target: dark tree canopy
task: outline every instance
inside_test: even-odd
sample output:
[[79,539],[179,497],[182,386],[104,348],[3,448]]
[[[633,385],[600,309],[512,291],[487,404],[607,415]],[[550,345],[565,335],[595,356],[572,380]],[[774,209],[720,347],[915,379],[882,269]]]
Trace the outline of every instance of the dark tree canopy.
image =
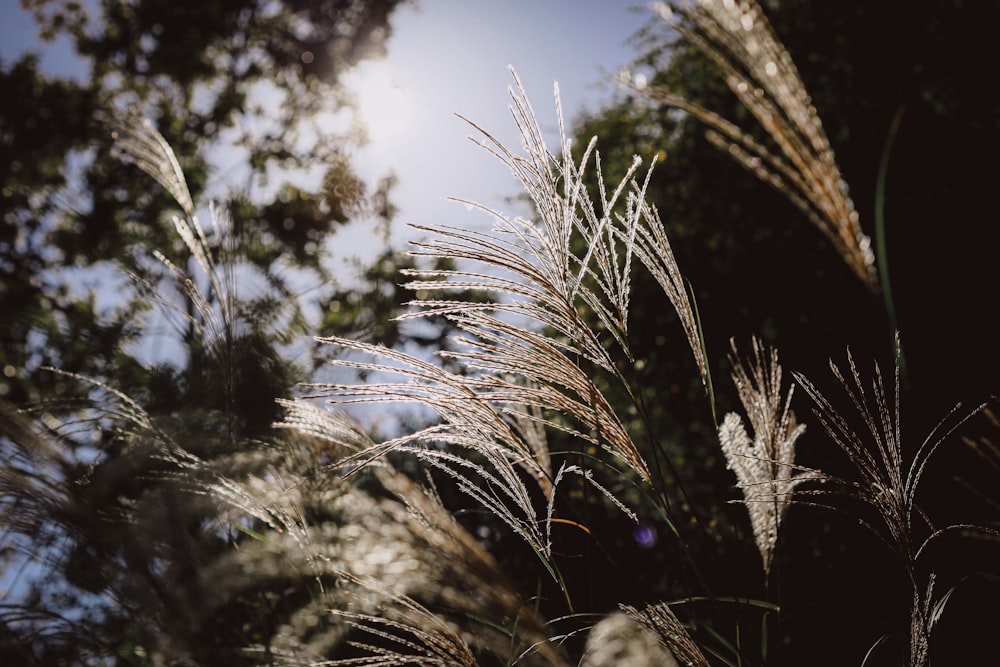
[[[888,161],[884,214],[889,268],[906,366],[902,402],[904,439],[913,450],[958,401],[974,406],[1000,391],[1000,355],[992,341],[995,279],[990,256],[996,246],[990,164],[1000,147],[1000,115],[982,45],[990,43],[989,27],[1000,15],[994,2],[835,3],[794,0],[761,4],[800,72],[828,134],[866,232],[874,239],[877,174],[894,117],[901,118]],[[704,139],[705,126],[693,117],[634,90],[576,127],[577,146],[597,135],[605,169],[621,175],[636,156],[660,155],[648,192],[666,225],[680,266],[697,300],[721,415],[737,408],[726,359],[732,338],[742,347],[757,335],[780,350],[783,366],[832,387],[828,360],[843,362],[848,347],[862,369],[892,367],[892,332],[881,295],[865,288],[823,236],[787,200]],[[790,540],[782,604],[793,621],[782,628],[796,644],[771,658],[803,665],[815,659],[815,646],[836,626],[851,638],[838,646],[838,661],[852,661],[882,634],[899,630],[887,624],[893,612],[878,604],[857,605],[881,585],[902,586],[890,562],[869,561],[868,535],[844,541],[841,517],[793,509],[791,529],[807,539]],[[745,518],[716,503],[732,496],[732,477],[717,454],[716,433],[696,425],[712,422],[692,359],[675,353],[680,333],[670,309],[650,308],[633,312],[634,349],[648,361],[641,374],[659,441],[675,456],[694,504],[737,525]],[[749,113],[728,90],[717,67],[656,20],[636,40],[649,53],[631,66],[648,77],[648,86],[664,88],[736,122],[762,140]],[[946,456],[962,479],[936,479],[925,492],[926,503],[947,516],[973,508],[972,520],[996,521],[981,493],[991,485],[975,456],[955,437]],[[720,544],[713,569],[723,590],[754,596],[753,575],[733,560],[736,549]],[[945,580],[964,567],[984,567],[993,552],[974,546],[936,564]],[[838,465],[814,423],[801,443],[804,464]],[[635,303],[657,303],[658,288],[648,279],[637,280]],[[966,655],[960,641],[941,633],[944,654]],[[950,629],[984,627],[957,611]],[[810,405],[800,395],[793,407],[807,421]],[[654,575],[638,591],[666,583]],[[806,626],[824,629],[814,637]]]

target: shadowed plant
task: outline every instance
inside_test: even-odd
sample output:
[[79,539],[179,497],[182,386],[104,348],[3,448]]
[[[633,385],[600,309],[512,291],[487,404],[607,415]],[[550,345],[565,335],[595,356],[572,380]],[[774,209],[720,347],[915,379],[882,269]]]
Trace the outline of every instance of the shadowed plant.
[[852,356],[848,352],[849,373],[845,374],[831,361],[831,369],[846,393],[863,426],[863,431],[856,431],[850,421],[805,377],[795,373],[796,380],[816,404],[814,414],[829,436],[850,462],[857,474],[853,480],[824,475],[824,480],[872,511],[870,516],[859,516],[860,521],[889,548],[903,568],[911,587],[909,666],[921,667],[928,664],[931,633],[947,599],[947,594],[934,601],[934,573],[927,574],[921,559],[931,543],[950,533],[1000,535],[995,529],[962,523],[936,527],[916,503],[920,482],[940,445],[964,422],[984,408],[984,404],[963,413],[958,404],[932,431],[911,456],[904,453],[900,421],[900,368],[896,363],[891,394],[887,392],[879,366],[875,364],[873,377],[867,389]]
[[[1000,416],[996,414],[995,398],[993,399],[994,405],[983,410],[983,415],[988,425],[985,433],[975,437],[964,436],[963,441],[981,462],[983,469],[994,474],[1000,475],[1000,445],[996,434],[1000,431]],[[966,485],[982,503],[1000,514],[1000,490],[993,488],[992,493],[976,489]]]
[[[351,640],[350,645],[364,652],[366,656],[332,660],[324,663],[330,665],[360,665],[413,664],[432,666],[478,667],[479,663],[458,629],[412,599],[398,596],[392,599],[393,606],[390,614],[385,607],[380,608],[377,616],[339,609],[332,609],[331,613],[344,619],[361,634],[373,637],[377,643],[368,643],[361,640]],[[383,588],[382,582],[369,582],[368,588],[378,590]]]
[[617,665],[632,665],[636,667],[676,667],[678,664],[671,653],[658,641],[657,637],[650,633],[625,611],[610,613],[590,630],[584,655],[579,667],[611,667]]
[[[384,462],[372,465],[362,476],[364,484],[353,484],[308,457],[299,457],[299,464],[286,458],[263,474],[239,480],[219,474],[202,475],[202,492],[232,506],[235,516],[254,516],[262,527],[258,538],[245,544],[205,573],[205,585],[226,580],[226,572],[240,572],[249,578],[290,576],[289,566],[301,576],[308,575],[316,582],[312,601],[284,629],[266,647],[250,648],[251,652],[279,656],[278,664],[381,665],[385,664],[474,665],[486,654],[509,660],[522,653],[522,665],[563,665],[563,659],[548,642],[544,626],[524,601],[512,591],[492,557],[456,521],[431,490],[412,481]],[[293,453],[304,439],[321,442],[325,451],[341,452],[365,448],[371,441],[343,415],[315,410],[302,403],[288,405],[288,419],[278,426],[291,429],[284,449]],[[204,468],[204,464],[190,462],[192,472]]]
[[648,634],[654,637],[661,647],[669,651],[677,664],[687,667],[707,667],[709,663],[700,649],[695,643],[688,632],[667,604],[657,603],[640,610],[629,606],[622,606],[622,610]]

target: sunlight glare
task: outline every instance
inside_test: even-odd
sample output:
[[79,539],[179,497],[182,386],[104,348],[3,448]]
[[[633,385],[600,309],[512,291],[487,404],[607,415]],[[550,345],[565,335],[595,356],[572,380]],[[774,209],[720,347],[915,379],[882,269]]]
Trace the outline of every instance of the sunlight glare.
[[378,144],[391,144],[413,129],[413,120],[417,99],[412,89],[386,60],[372,62],[364,62],[353,70],[346,78],[345,85],[357,95],[359,119],[364,127],[371,142]]

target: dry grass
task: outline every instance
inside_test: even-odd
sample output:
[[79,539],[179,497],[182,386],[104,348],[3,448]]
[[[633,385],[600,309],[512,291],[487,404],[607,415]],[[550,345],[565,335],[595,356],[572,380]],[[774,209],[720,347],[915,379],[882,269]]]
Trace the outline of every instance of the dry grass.
[[[554,499],[559,482],[568,474],[578,474],[630,516],[635,516],[584,468],[564,463],[556,470],[544,436],[547,428],[572,436],[626,465],[644,485],[652,484],[651,467],[594,377],[601,373],[634,397],[636,392],[608,349],[610,339],[627,360],[635,361],[628,344],[628,322],[633,264],[647,267],[679,314],[687,341],[705,378],[707,371],[691,305],[660,220],[643,198],[648,179],[633,180],[640,166],[638,159],[621,183],[608,189],[598,173],[598,200],[593,202],[583,183],[591,161],[600,166],[593,141],[577,162],[563,133],[561,151],[557,156],[546,149],[539,124],[515,75],[511,111],[524,139],[524,155],[515,155],[482,129],[482,145],[511,168],[536,206],[538,221],[512,219],[492,210],[495,226],[489,235],[451,228],[419,229],[434,236],[416,244],[415,256],[452,260],[458,268],[447,271],[413,270],[409,289],[436,292],[467,288],[495,297],[487,306],[442,298],[412,302],[418,311],[403,318],[445,316],[461,331],[456,350],[441,353],[457,371],[397,351],[343,339],[323,340],[344,350],[379,358],[374,362],[356,361],[342,354],[332,364],[401,379],[397,382],[315,386],[316,394],[340,404],[416,401],[434,409],[441,421],[421,431],[371,446],[344,462],[352,466],[368,463],[391,451],[408,453],[452,477],[460,488],[516,532],[545,560],[550,562]],[[576,246],[588,249],[583,257],[573,254]],[[529,488],[520,471],[526,471],[534,489]],[[539,491],[546,503],[536,502]]]
[[935,526],[917,504],[917,495],[920,483],[936,451],[969,418],[984,408],[985,404],[964,412],[959,404],[940,422],[912,454],[905,452],[900,422],[900,367],[896,363],[891,393],[887,392],[879,366],[875,363],[872,380],[867,388],[852,356],[848,353],[848,374],[831,362],[831,369],[844,390],[864,430],[856,430],[846,411],[839,410],[805,377],[796,374],[796,379],[815,403],[814,416],[849,461],[858,475],[849,479],[824,476],[826,481],[871,510],[871,516],[859,515],[859,520],[887,545],[903,568],[911,585],[909,666],[914,667],[928,664],[931,633],[945,598],[934,598],[934,574],[924,567],[921,558],[931,543],[954,531],[987,535],[1000,534],[988,527],[963,524]]
[[729,88],[757,120],[773,147],[760,143],[753,135],[722,116],[659,86],[639,89],[641,93],[691,114],[708,127],[707,139],[763,181],[778,190],[827,237],[857,277],[873,289],[878,285],[871,239],[861,231],[858,216],[817,111],[787,50],[777,38],[759,5],[753,0],[698,0],[693,3],[657,3],[658,10],[680,35],[719,67]]
[[734,471],[750,515],[752,530],[762,559],[765,578],[769,573],[781,523],[791,503],[794,488],[802,482],[819,477],[815,472],[799,471],[795,464],[795,443],[805,430],[805,425],[797,423],[790,409],[793,387],[783,398],[781,388],[781,370],[776,349],[767,350],[756,337],[753,341],[753,355],[746,364],[741,361],[734,342],[732,355],[733,379],[754,433],[753,440],[747,434],[739,415],[728,413],[719,428],[719,440],[729,468]]

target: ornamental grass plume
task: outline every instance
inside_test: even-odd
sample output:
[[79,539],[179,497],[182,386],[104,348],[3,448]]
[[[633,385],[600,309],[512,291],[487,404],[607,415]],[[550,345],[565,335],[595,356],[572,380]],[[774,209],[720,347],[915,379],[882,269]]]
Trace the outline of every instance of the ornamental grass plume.
[[658,2],[655,7],[680,35],[721,69],[727,85],[757,120],[775,148],[768,147],[726,118],[661,86],[635,87],[643,94],[691,114],[708,127],[706,138],[759,178],[779,191],[831,241],[849,267],[869,288],[876,289],[878,283],[871,239],[861,231],[858,215],[819,116],[790,55],[773,30],[756,0],[697,0],[690,4]]
[[[510,111],[524,142],[519,154],[476,125],[480,145],[512,170],[534,205],[535,219],[516,218],[480,206],[494,219],[491,231],[424,227],[412,254],[436,267],[408,269],[406,286],[422,295],[400,319],[444,318],[457,333],[436,360],[338,336],[317,339],[336,351],[331,363],[370,382],[302,385],[307,396],[277,399],[283,418],[246,437],[232,418],[240,346],[269,335],[237,298],[234,266],[239,254],[225,251],[224,217],[213,210],[213,237],[200,226],[176,156],[152,125],[131,111],[115,121],[119,152],[173,194],[186,217],[173,220],[193,263],[162,261],[186,304],[157,300],[184,320],[226,394],[215,406],[184,406],[185,415],[150,415],[141,403],[103,383],[72,375],[90,389],[91,404],[74,427],[101,429],[118,448],[87,470],[61,450],[55,428],[40,429],[0,404],[0,505],[6,512],[0,560],[18,551],[33,558],[60,539],[99,536],[105,581],[97,591],[126,611],[148,663],[386,666],[392,665],[570,667],[709,666],[705,652],[728,664],[758,664],[744,632],[744,610],[769,603],[714,594],[670,515],[663,450],[649,428],[629,332],[633,271],[648,270],[679,317],[678,348],[694,355],[702,383],[715,403],[697,318],[659,216],[645,200],[651,177],[637,157],[618,184],[605,184],[595,140],[576,152],[567,140],[556,87],[560,149],[552,153],[516,73]],[[858,432],[805,377],[794,377],[816,403],[816,417],[856,469],[856,479],[839,479],[795,464],[795,446],[805,429],[790,410],[795,384],[783,391],[778,354],[755,337],[745,358],[731,342],[732,377],[745,414],[726,414],[716,434],[747,509],[767,584],[782,523],[800,483],[826,482],[862,503],[861,518],[902,562],[910,583],[910,667],[928,665],[931,633],[950,593],[935,593],[935,576],[921,562],[931,541],[952,530],[1000,533],[973,525],[934,526],[916,505],[917,486],[938,446],[966,417],[944,419],[909,460],[903,455],[899,421],[899,365],[893,397],[886,393],[879,368],[869,390],[848,353],[849,374],[832,367],[865,426]],[[652,93],[709,124],[709,138],[780,190],[831,238],[857,276],[874,287],[873,262],[821,126],[790,60],[753,1],[701,0],[677,11],[679,30],[722,68],[729,83],[779,147],[776,153],[709,110],[659,90]],[[588,569],[593,594],[602,562],[553,535],[553,524],[581,531],[588,549],[656,547],[598,535],[611,504],[634,523],[649,509],[672,529],[694,576],[655,572],[685,603],[709,603],[719,615],[685,626],[667,603],[619,607],[588,628],[590,613],[575,613],[568,573]],[[530,547],[566,599],[568,615],[547,623],[538,610],[549,603],[544,574],[532,598],[517,589],[488,550],[457,518],[477,510],[447,508],[437,487],[463,493]],[[437,422],[385,440],[315,400],[342,406],[415,402],[435,411]],[[0,625],[42,635],[87,635],[87,620],[43,618],[48,609],[0,605]],[[739,602],[735,644],[722,635],[729,621],[719,602]],[[81,643],[85,659],[105,660],[123,647]],[[139,470],[144,486],[130,495],[118,492]],[[103,486],[113,505],[85,504]],[[619,564],[606,552],[617,574],[638,561],[631,553]],[[459,299],[454,292],[488,294],[490,302]],[[761,663],[773,632],[762,626]],[[571,630],[553,637],[554,627],[566,622]],[[622,499],[649,501],[640,511]],[[589,628],[583,655],[571,662]],[[613,593],[622,579],[607,575]],[[135,278],[154,295],[157,286]]]
[[[830,367],[849,398],[866,430],[860,433],[854,429],[843,414],[804,376],[795,373],[795,378],[815,403],[814,413],[832,440],[845,455],[858,473],[857,481],[827,479],[832,482],[839,482],[842,489],[874,511],[874,516],[865,520],[865,524],[909,567],[914,563],[928,543],[950,528],[933,529],[927,517],[915,503],[920,481],[938,447],[962,424],[985,407],[981,405],[966,413],[961,412],[961,403],[952,409],[930,433],[908,462],[903,450],[900,425],[900,369],[896,364],[892,394],[887,392],[879,364],[874,364],[874,376],[868,389],[857,368],[853,357],[848,350],[848,374],[844,374],[831,360]],[[922,525],[932,531],[924,538],[919,538],[917,529]]]
[[[607,465],[624,464],[640,484],[652,484],[653,475],[642,453],[595,377],[606,378],[636,400],[636,393],[608,348],[615,347],[632,363],[628,331],[632,267],[639,263],[651,273],[680,317],[684,336],[706,384],[707,370],[693,309],[658,214],[643,198],[650,178],[635,179],[642,162],[637,156],[624,178],[611,189],[604,185],[594,139],[576,159],[566,137],[556,88],[561,150],[555,155],[546,147],[538,121],[515,74],[511,111],[522,138],[524,155],[517,155],[473,123],[482,136],[481,145],[511,169],[534,204],[537,220],[516,219],[486,208],[495,224],[489,233],[450,228],[416,227],[432,237],[415,244],[414,256],[454,262],[454,270],[413,269],[407,288],[443,296],[411,302],[415,310],[401,319],[444,316],[459,330],[454,349],[440,352],[452,370],[399,351],[341,338],[321,339],[345,352],[330,363],[400,381],[313,385],[315,397],[327,398],[335,404],[417,402],[434,409],[441,421],[417,432],[379,443],[348,458],[345,463],[361,468],[391,451],[406,452],[447,475],[466,493],[519,535],[549,566],[555,493],[566,475],[578,475],[632,518],[636,516],[581,466],[558,461],[548,449],[544,430],[556,430],[605,455]],[[488,293],[496,299],[486,304],[450,299],[449,289]],[[593,160],[597,173],[596,194],[584,185]],[[356,361],[358,352],[377,361]]]
[[[227,503],[234,511],[232,519],[255,517],[260,538],[248,541],[206,570],[203,583],[214,601],[225,599],[224,590],[215,590],[218,581],[230,587],[234,572],[255,581],[287,579],[293,572],[313,579],[312,599],[280,627],[267,646],[249,647],[247,652],[280,656],[279,664],[379,665],[398,664],[477,666],[486,654],[507,661],[520,656],[522,665],[568,667],[530,606],[512,588],[494,560],[440,503],[434,492],[403,475],[384,460],[366,468],[363,484],[332,474],[330,468],[304,456],[280,459],[263,473],[239,479],[220,474],[201,475],[203,493]],[[303,441],[318,440],[331,451],[359,450],[371,443],[342,413],[306,409],[302,403],[289,403],[289,419],[278,426],[288,429],[288,438],[276,448],[294,454]]]
[[935,526],[917,504],[917,491],[931,459],[941,444],[971,417],[985,408],[985,403],[964,413],[958,404],[935,427],[910,458],[904,453],[900,422],[900,343],[896,336],[896,362],[891,395],[887,390],[878,363],[874,365],[873,378],[867,388],[849,350],[847,358],[849,373],[845,374],[831,360],[830,367],[846,393],[863,427],[859,433],[851,424],[845,413],[840,411],[804,376],[795,373],[796,380],[815,403],[814,414],[828,435],[848,459],[857,474],[855,480],[823,476],[826,481],[872,512],[858,515],[858,520],[887,546],[904,569],[912,591],[909,617],[910,639],[908,664],[912,667],[923,667],[929,663],[931,633],[949,594],[935,598],[933,572],[927,573],[922,558],[931,544],[946,534],[979,535],[996,539],[1000,532],[987,526],[964,524]]
[[732,349],[733,380],[753,431],[753,440],[747,433],[740,417],[735,413],[727,413],[719,430],[719,440],[729,468],[734,471],[750,516],[754,538],[761,556],[765,578],[769,573],[781,523],[791,502],[794,488],[804,481],[818,477],[814,472],[795,473],[795,443],[805,430],[805,425],[796,423],[790,407],[794,384],[783,398],[781,391],[781,370],[776,349],[766,349],[758,339],[753,338],[753,356],[745,364],[740,358],[734,341]]
[[[523,664],[563,666],[559,653],[549,644],[541,622],[507,584],[491,555],[455,521],[431,492],[411,481],[382,459],[366,471],[364,485],[329,472],[331,464],[378,448],[365,432],[340,413],[320,411],[306,401],[278,400],[286,418],[275,426],[288,437],[236,446],[231,454],[208,460],[174,443],[159,455],[176,467],[173,477],[185,488],[229,509],[217,519],[227,525],[241,526],[250,538],[201,567],[198,574],[202,616],[221,610],[238,591],[287,587],[290,581],[309,589],[309,597],[282,610],[265,645],[246,647],[245,652],[272,656],[284,664],[315,664],[341,654],[349,645],[355,657],[334,660],[331,664],[374,665],[403,662],[422,664],[476,664],[474,654],[488,653],[510,661],[510,653],[523,654]],[[186,186],[171,149],[149,122],[130,115],[119,124],[129,132],[120,135],[119,152],[178,196],[188,220],[174,219],[175,228],[206,275],[218,312],[193,278],[164,259],[199,314],[195,330],[217,354],[224,373],[232,369],[232,355],[225,352],[239,343],[240,321],[233,269],[236,253],[223,254],[216,263],[208,239],[191,210]],[[538,448],[545,445],[525,435],[527,446]],[[508,633],[497,631],[496,622],[516,629]],[[215,232],[225,240],[225,227],[215,222]],[[530,433],[514,421],[509,428]]]
[[678,667],[678,663],[668,649],[661,645],[656,637],[647,631],[623,610],[606,616],[588,632],[587,643],[580,667],[615,667],[619,665],[629,665],[633,667]]
[[[666,603],[656,603],[648,606],[640,610],[624,604],[620,609],[650,636],[656,639],[660,647],[666,650],[674,660],[674,664],[686,667],[709,667],[708,661],[685,627]],[[671,664],[665,661],[665,665]]]
[[[331,463],[375,446],[364,432],[341,414],[321,411],[306,402],[279,401],[287,416],[276,428],[249,439],[232,427],[231,402],[180,416],[152,415],[135,399],[103,382],[65,373],[91,390],[76,421],[42,430],[0,406],[0,450],[9,464],[0,473],[0,505],[17,517],[6,521],[0,547],[17,551],[29,566],[92,579],[75,581],[113,610],[131,609],[129,629],[137,633],[136,650],[154,664],[271,664],[294,665],[477,664],[479,658],[547,667],[568,667],[530,606],[507,583],[494,560],[429,491],[380,460],[354,479],[331,473]],[[160,295],[156,303],[179,312],[210,355],[225,391],[232,390],[244,322],[233,278],[234,253],[217,253],[195,217],[173,224],[204,275],[197,276],[161,258],[193,309],[187,314]],[[84,643],[89,623],[68,620],[75,611],[2,600],[0,624],[48,643],[64,637],[96,656],[112,654],[121,647]],[[171,150],[152,125],[131,118],[133,130],[120,153],[154,175],[172,174],[175,193],[187,190]],[[90,429],[114,440],[117,447],[102,451],[91,466],[73,460],[68,439]],[[121,485],[137,475],[144,485],[133,495]],[[51,546],[68,542],[73,549],[63,554]]]
[[115,156],[121,160],[135,165],[152,178],[170,194],[186,216],[191,217],[195,215],[195,207],[185,177],[174,152],[167,141],[156,129],[148,118],[137,107],[129,107],[111,117],[110,126],[114,143],[112,149]]

